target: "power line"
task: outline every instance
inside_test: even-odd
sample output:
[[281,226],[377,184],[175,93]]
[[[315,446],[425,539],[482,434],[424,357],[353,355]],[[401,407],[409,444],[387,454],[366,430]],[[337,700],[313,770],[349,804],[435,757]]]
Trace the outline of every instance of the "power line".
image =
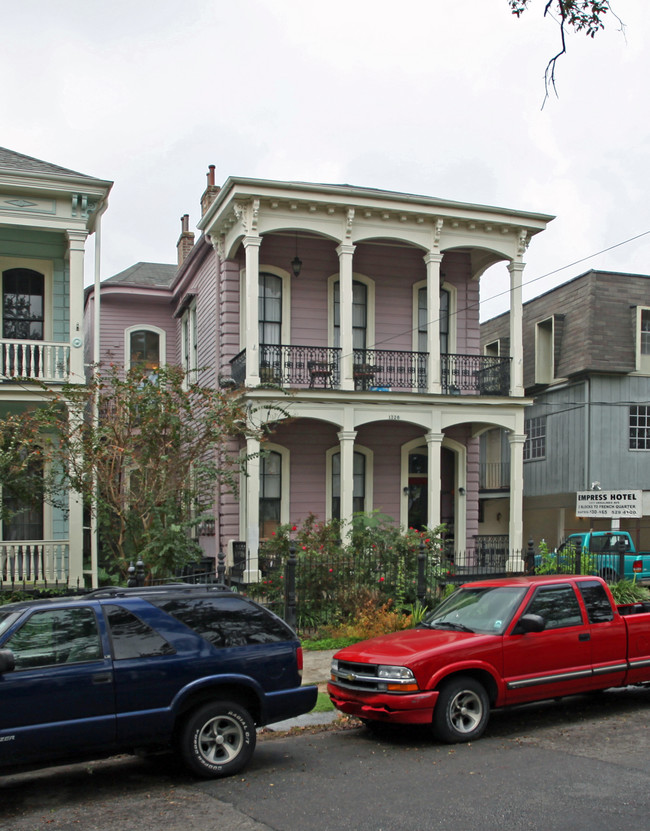
[[[522,288],[554,275],[606,253],[628,244],[650,234],[650,230],[647,230],[584,257],[528,280],[524,281],[514,288]],[[471,303],[450,313],[449,317],[456,316],[462,312],[468,311],[479,307],[481,302],[488,302],[510,293],[511,287],[488,297],[478,303]],[[410,334],[420,330],[420,326],[415,326],[379,341],[375,341],[376,346],[390,342],[401,336]],[[427,320],[427,326],[440,322],[441,318]]]

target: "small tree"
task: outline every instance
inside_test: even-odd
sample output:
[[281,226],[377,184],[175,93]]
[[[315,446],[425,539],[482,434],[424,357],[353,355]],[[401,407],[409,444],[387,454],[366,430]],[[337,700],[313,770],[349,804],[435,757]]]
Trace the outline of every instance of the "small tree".
[[86,503],[96,512],[102,564],[109,573],[125,574],[131,560],[142,558],[154,576],[165,577],[200,556],[201,549],[191,533],[206,517],[206,511],[212,507],[217,485],[235,489],[239,462],[237,440],[251,434],[244,403],[237,393],[188,383],[182,368],[165,366],[146,376],[139,367],[124,374],[114,365],[106,373],[97,372],[86,386],[65,386],[55,403],[42,416],[47,426],[56,431],[57,441],[48,444],[48,451],[66,485],[82,494]]

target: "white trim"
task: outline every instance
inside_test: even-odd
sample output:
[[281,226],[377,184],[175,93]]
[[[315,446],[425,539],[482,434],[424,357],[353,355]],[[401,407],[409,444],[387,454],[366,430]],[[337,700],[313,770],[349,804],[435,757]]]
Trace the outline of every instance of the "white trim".
[[636,371],[643,374],[650,374],[650,354],[645,355],[641,353],[641,325],[644,312],[650,315],[650,306],[636,306],[636,313],[635,342]]
[[[266,272],[282,279],[282,309],[281,344],[291,344],[291,292],[292,278],[289,272],[277,266],[259,263],[259,275]],[[246,314],[245,291],[246,268],[241,268],[240,273],[240,297],[239,301],[240,313],[240,350],[246,349]],[[258,309],[259,307],[259,282],[258,284]]]
[[[535,353],[534,358],[535,384],[550,384],[555,379],[554,374],[554,317],[550,316],[535,323]],[[550,325],[550,337],[548,331],[549,323]]]
[[[53,293],[54,265],[52,259],[39,259],[33,258],[0,256],[0,277],[8,270],[16,268],[23,268],[32,270],[44,276],[43,340],[53,342]],[[0,287],[1,300],[4,308],[4,281],[1,282]],[[73,338],[70,329],[70,321],[68,321],[68,342]],[[70,285],[67,290],[70,291]]]
[[[266,451],[279,453],[281,457],[281,497],[280,524],[287,524],[290,520],[290,450],[280,445],[270,442],[265,442],[260,449],[260,456]],[[239,479],[239,539],[247,541],[248,550],[251,551],[251,542],[248,538],[247,531],[248,516],[247,491],[246,485],[247,477],[246,471],[242,470]],[[247,452],[246,447],[242,447],[239,454],[240,463],[246,458]],[[259,510],[258,512],[258,527],[259,525]]]
[[[194,383],[197,379],[198,371],[198,337],[197,314],[197,302],[195,297],[183,311],[180,321],[180,331],[181,365],[185,373],[183,381],[184,388],[190,383]],[[186,323],[188,328],[188,337],[190,352],[189,357],[187,354],[185,334],[185,329]]]
[[[355,444],[354,449],[354,453],[359,453],[365,456],[365,497],[364,512],[372,512],[374,503],[374,452],[370,449],[364,446]],[[332,519],[332,458],[335,454],[340,453],[340,445],[336,445],[326,451],[326,480],[325,484],[326,500],[326,518],[328,521]]]
[[127,370],[131,368],[131,362],[130,339],[131,335],[135,332],[143,331],[155,333],[159,336],[159,365],[162,366],[166,364],[166,331],[156,326],[147,324],[139,324],[128,327],[124,331],[124,365]]
[[[454,490],[454,545],[457,551],[464,551],[466,547],[466,514],[467,496],[466,491],[467,449],[464,445],[452,439],[444,437],[440,446],[441,451],[445,448],[452,451],[455,457],[454,476],[455,481]],[[408,494],[404,494],[404,487],[408,487],[408,461],[410,453],[421,447],[428,456],[428,448],[426,437],[422,436],[405,443],[401,448],[400,483],[400,524],[403,529],[408,527]],[[465,491],[465,495],[461,496],[459,492],[462,487]],[[427,515],[427,525],[431,521]]]
[[[374,280],[354,271],[352,277],[353,282],[360,282],[367,286],[367,314],[366,337],[367,349],[375,349],[375,285]],[[327,299],[328,307],[328,343],[330,347],[334,347],[334,284],[339,282],[340,276],[338,272],[331,275],[328,279],[328,295]]]

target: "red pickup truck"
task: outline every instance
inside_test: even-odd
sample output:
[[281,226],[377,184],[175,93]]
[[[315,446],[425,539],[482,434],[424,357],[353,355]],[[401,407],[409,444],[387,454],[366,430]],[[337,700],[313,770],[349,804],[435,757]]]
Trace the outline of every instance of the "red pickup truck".
[[486,728],[490,709],[607,688],[650,682],[650,603],[617,607],[606,583],[598,577],[560,575],[487,580],[465,584],[433,610],[417,628],[375,638],[341,649],[333,658],[328,692],[335,708],[358,717],[371,728],[379,723],[432,725],[435,737],[450,743],[477,739]]

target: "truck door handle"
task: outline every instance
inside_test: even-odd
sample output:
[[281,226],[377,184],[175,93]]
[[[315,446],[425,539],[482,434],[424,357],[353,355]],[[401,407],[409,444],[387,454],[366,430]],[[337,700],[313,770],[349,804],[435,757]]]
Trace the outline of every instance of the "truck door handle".
[[590,633],[587,632],[579,634],[579,641],[589,641],[590,639]]
[[102,684],[111,683],[112,679],[112,672],[104,672],[102,673],[97,673],[92,676],[92,684],[95,685]]

